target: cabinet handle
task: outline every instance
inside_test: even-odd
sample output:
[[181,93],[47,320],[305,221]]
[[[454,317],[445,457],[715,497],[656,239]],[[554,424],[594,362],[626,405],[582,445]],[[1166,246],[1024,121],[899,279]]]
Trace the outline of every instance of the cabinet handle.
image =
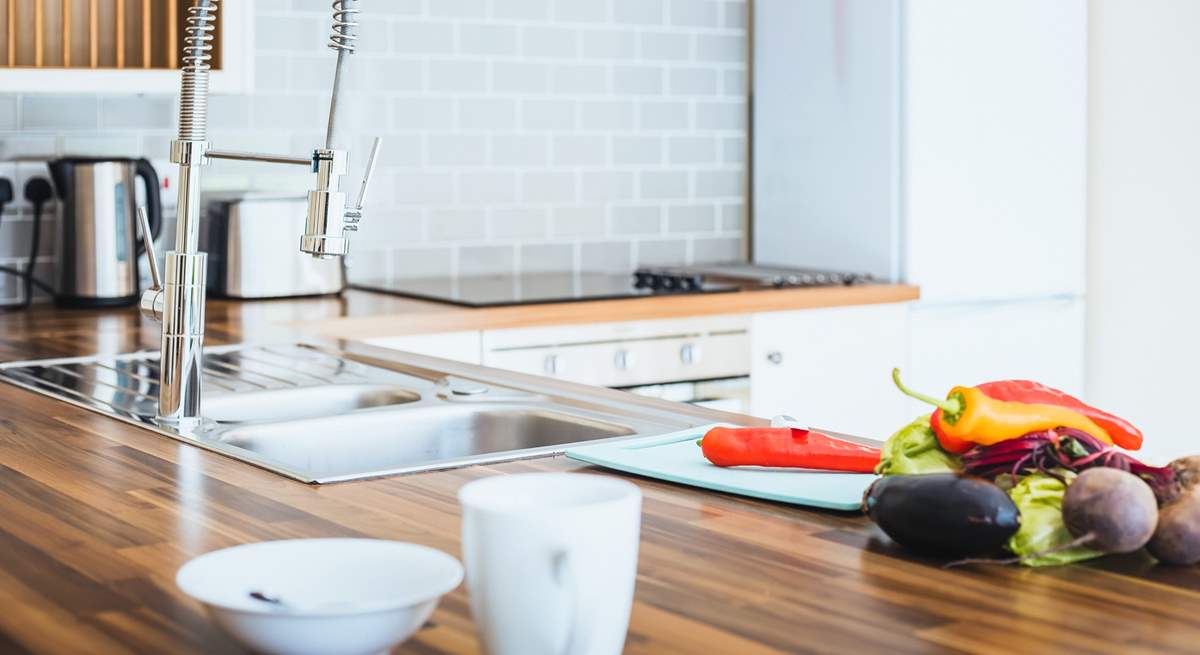
[[767,361],[774,365],[780,365],[783,361],[783,356],[782,352],[775,350],[777,351],[770,351],[766,356]]

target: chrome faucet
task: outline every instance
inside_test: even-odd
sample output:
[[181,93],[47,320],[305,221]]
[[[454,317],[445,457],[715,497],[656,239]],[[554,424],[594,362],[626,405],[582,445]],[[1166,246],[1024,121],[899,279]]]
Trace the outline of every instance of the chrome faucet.
[[179,166],[176,247],[165,254],[165,275],[160,277],[142,209],[138,211],[151,265],[152,287],[143,293],[140,304],[141,313],[162,323],[158,419],[186,429],[196,425],[201,416],[202,357],[206,288],[206,253],[199,251],[199,197],[201,170],[212,158],[307,166],[316,175],[315,188],[309,191],[306,224],[299,243],[300,250],[320,259],[346,255],[348,251],[346,232],[356,231],[381,141],[375,138],[355,205],[348,205],[339,183],[347,168],[349,159],[336,118],[340,85],[346,57],[355,51],[358,0],[334,0],[333,25],[328,46],[338,52],[324,147],[315,148],[309,158],[211,149],[207,129],[209,71],[218,0],[194,0],[188,9],[183,49],[178,138],[171,142],[171,161]]

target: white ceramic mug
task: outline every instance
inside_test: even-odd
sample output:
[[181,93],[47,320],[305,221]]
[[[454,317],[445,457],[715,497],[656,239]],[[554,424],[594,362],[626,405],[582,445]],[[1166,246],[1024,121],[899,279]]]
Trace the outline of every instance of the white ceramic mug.
[[458,494],[464,509],[463,547],[471,609],[486,651],[493,655],[613,655],[621,652],[625,641],[635,584],[642,495],[634,484],[614,477],[569,473],[532,473],[498,476],[470,482]]

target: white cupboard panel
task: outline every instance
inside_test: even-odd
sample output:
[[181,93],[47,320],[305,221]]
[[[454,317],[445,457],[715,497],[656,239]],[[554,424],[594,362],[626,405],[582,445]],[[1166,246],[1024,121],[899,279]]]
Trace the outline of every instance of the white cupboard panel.
[[[1014,303],[937,306],[915,306],[911,314],[910,370],[905,372],[906,382],[915,389],[940,396],[956,385],[972,385],[991,380],[1020,378],[1033,379],[1080,396],[1084,390],[1085,323],[1084,300],[1075,298]],[[926,405],[913,401],[911,407],[914,414],[925,409]]]
[[954,0],[910,0],[905,3],[903,148],[906,281],[921,286],[924,301],[1007,299],[1082,293],[1085,287],[1087,88],[1087,7],[1084,0]]
[[418,335],[413,335],[368,339],[364,342],[375,346],[469,363],[478,365],[482,363],[482,340],[481,333],[477,331],[464,331]]
[[758,314],[752,318],[751,408],[754,415],[768,417],[778,414],[790,414],[806,425],[884,439],[909,419],[906,400],[891,386],[890,370],[908,365],[908,303],[891,304]]

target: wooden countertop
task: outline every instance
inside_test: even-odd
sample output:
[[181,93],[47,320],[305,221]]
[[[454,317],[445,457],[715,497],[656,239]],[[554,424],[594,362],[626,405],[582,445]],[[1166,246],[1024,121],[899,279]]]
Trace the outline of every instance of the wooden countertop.
[[466,308],[446,304],[392,297],[376,296],[384,299],[374,311],[360,313],[355,306],[342,316],[324,319],[306,319],[303,328],[306,333],[335,338],[356,339],[430,333],[661,319],[701,316],[739,314],[910,301],[919,298],[919,289],[908,284],[759,290],[733,293],[684,295],[484,308]]
[[[188,558],[220,547],[261,540],[300,537],[365,536],[413,541],[459,555],[458,488],[469,480],[502,473],[537,470],[602,472],[561,457],[318,487],[303,484],[8,385],[0,386],[0,653],[221,653],[238,652],[173,585],[174,570]],[[751,500],[635,478],[645,495],[639,574],[627,648],[629,653],[962,652],[1028,653],[1039,652],[1154,653],[1195,652],[1200,641],[1200,569],[1158,567],[1143,556],[1113,557],[1082,565],[1041,571],[1004,566],[949,570],[895,548],[865,518]],[[28,312],[0,313],[0,360],[124,351],[156,345],[157,327],[127,311],[69,312],[40,307]],[[276,325],[329,311],[328,301],[353,315],[355,303],[374,302],[351,293],[345,300],[210,304],[210,342],[281,337],[289,331]],[[398,653],[477,653],[465,587],[445,597],[429,624]]]

